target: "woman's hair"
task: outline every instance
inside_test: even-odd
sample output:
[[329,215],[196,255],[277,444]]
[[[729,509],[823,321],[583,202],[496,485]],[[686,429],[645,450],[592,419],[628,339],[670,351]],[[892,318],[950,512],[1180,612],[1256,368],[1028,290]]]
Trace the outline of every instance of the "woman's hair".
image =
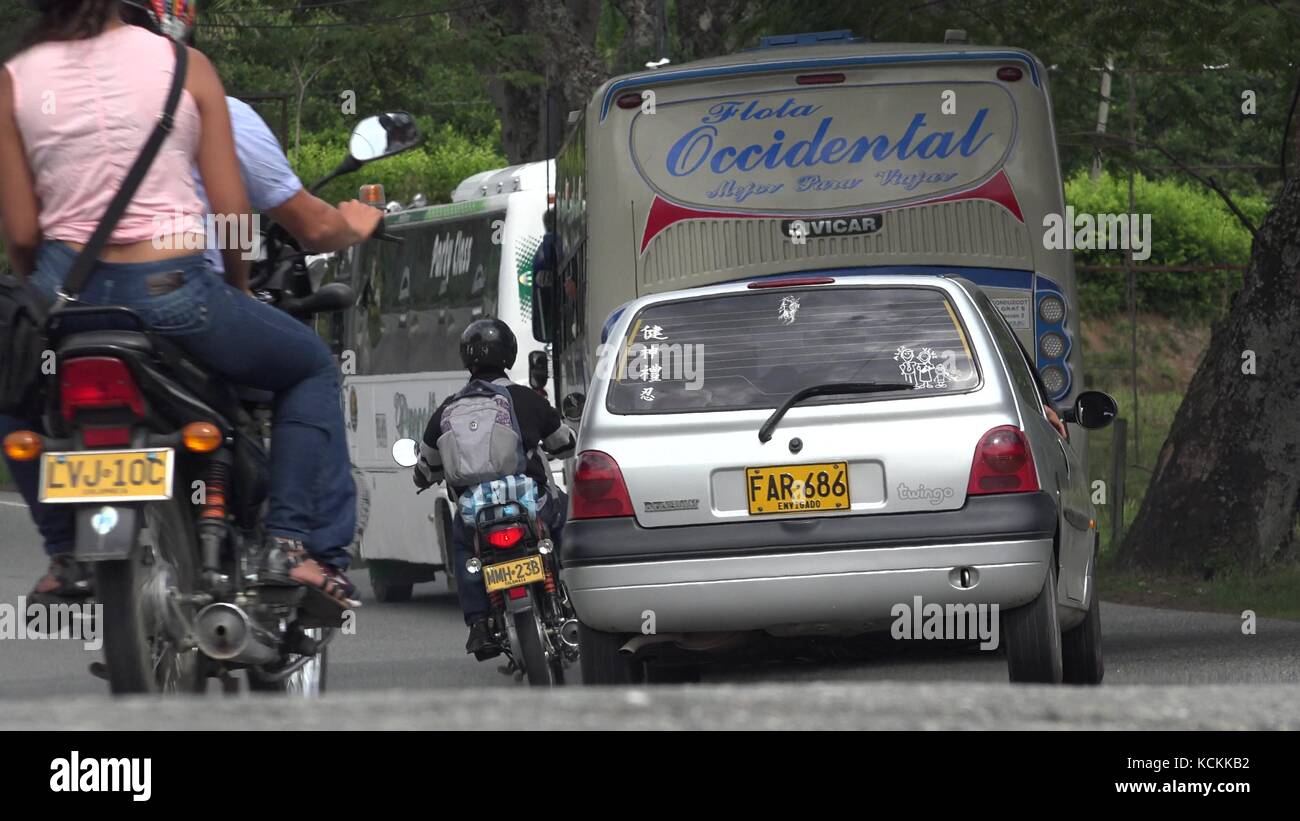
[[40,18],[24,39],[23,46],[28,47],[45,42],[89,39],[102,33],[109,20],[120,15],[122,7],[120,0],[38,0]]

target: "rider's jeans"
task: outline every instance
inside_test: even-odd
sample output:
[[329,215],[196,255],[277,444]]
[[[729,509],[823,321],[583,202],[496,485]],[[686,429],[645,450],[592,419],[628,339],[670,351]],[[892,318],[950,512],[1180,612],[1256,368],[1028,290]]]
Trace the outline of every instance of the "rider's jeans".
[[[491,608],[482,573],[470,574],[465,567],[467,561],[473,554],[473,537],[472,528],[464,523],[459,515],[453,515],[451,524],[458,598],[467,625],[488,615]],[[542,509],[542,518],[546,522],[550,537],[555,546],[556,556],[560,555],[562,529],[567,518],[567,494],[557,490],[557,495],[550,498]]]
[[[346,549],[353,539],[355,522],[355,490],[345,436],[338,368],[325,344],[312,328],[226,284],[200,254],[176,259],[145,263],[98,263],[79,299],[84,304],[118,304],[134,310],[152,331],[168,338],[214,373],[234,383],[274,393],[270,488],[265,526],[268,534],[301,539],[313,557],[342,568],[348,564]],[[32,283],[51,299],[77,254],[64,243],[48,242],[41,246]]]
[[[67,505],[44,505],[38,501],[40,461],[15,462],[6,458],[6,462],[11,475],[29,509],[43,540],[46,552],[51,557],[72,552],[74,548],[74,520]],[[0,438],[18,430],[35,430],[42,433],[40,419],[26,419],[0,414]]]

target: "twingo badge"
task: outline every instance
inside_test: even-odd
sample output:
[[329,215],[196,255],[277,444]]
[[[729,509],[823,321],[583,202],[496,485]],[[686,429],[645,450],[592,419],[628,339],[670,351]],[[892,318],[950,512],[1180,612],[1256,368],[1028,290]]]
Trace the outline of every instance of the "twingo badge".
[[851,216],[781,220],[780,231],[786,237],[800,237],[806,239],[831,236],[841,236],[870,234],[880,230],[883,220],[883,214],[866,214]]

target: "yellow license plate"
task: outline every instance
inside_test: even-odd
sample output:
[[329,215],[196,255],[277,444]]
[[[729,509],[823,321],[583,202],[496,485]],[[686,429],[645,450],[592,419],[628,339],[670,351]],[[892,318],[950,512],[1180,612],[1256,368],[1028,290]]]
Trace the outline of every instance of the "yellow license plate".
[[545,572],[540,555],[530,557],[494,565],[484,565],[483,572],[487,591],[503,590],[545,580]]
[[57,503],[117,502],[171,499],[174,453],[170,447],[152,449],[50,453],[42,454],[39,499],[44,502]]
[[847,462],[746,468],[748,509],[751,515],[795,512],[818,513],[850,509]]

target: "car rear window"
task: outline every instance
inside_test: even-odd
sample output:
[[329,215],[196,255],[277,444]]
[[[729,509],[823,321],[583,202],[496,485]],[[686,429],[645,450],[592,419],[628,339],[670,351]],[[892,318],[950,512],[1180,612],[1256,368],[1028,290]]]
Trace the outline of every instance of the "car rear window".
[[903,286],[838,287],[824,286],[812,288],[768,288],[647,305],[632,320],[628,336],[611,353],[613,370],[606,406],[611,412],[624,414],[774,408],[799,389],[830,382],[904,382],[917,387],[907,392],[828,397],[807,404],[904,398],[963,392],[978,384],[978,366],[956,311],[941,289]]

